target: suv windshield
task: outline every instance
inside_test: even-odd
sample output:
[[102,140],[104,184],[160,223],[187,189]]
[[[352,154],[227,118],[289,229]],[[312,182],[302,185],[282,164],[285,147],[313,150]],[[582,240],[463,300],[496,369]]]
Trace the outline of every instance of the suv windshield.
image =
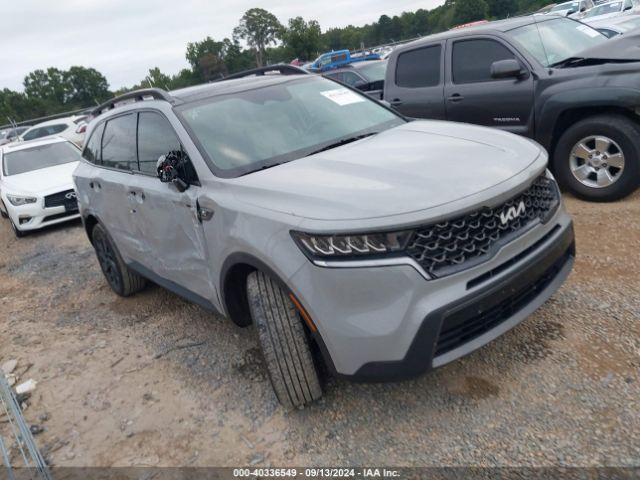
[[361,73],[371,82],[384,80],[386,73],[387,61],[373,61],[357,69]]
[[55,166],[80,160],[80,154],[79,150],[68,142],[59,142],[3,154],[3,171],[5,176],[17,175],[31,171]]
[[232,177],[300,158],[322,149],[365,135],[379,132],[404,123],[403,119],[369,98],[321,77],[310,76],[295,79],[272,85],[214,97],[178,108],[178,110],[199,144],[202,152],[221,176]]
[[622,1],[614,2],[601,5],[595,7],[591,9],[585,14],[585,18],[608,14],[612,13],[616,13],[622,10]]
[[558,18],[552,20],[535,23],[511,30],[506,33],[519,43],[544,66],[548,67],[565,60],[577,56],[581,52],[589,48],[602,44],[609,39],[596,30],[582,23],[570,19]]

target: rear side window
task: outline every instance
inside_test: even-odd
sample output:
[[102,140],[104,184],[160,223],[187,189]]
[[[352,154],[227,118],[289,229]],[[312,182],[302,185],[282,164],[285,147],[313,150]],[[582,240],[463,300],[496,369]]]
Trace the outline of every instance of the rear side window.
[[47,135],[47,133],[41,128],[37,128],[28,132],[23,136],[24,140],[31,140],[39,138]]
[[94,129],[94,130],[88,142],[87,143],[82,156],[89,162],[95,164],[100,164],[101,160],[100,153],[102,136],[104,131],[105,126],[103,122]]
[[142,112],[139,114],[138,133],[138,146],[139,168],[141,172],[149,174],[156,175],[156,167],[159,157],[173,151],[181,151],[181,144],[173,128],[165,118],[159,114],[150,112]]
[[440,83],[441,45],[436,45],[429,47],[413,50],[399,55],[396,68],[396,83],[399,87],[410,88],[416,88],[436,86]]
[[137,115],[134,113],[116,117],[107,121],[102,139],[102,165],[108,167],[126,171],[138,169],[136,150],[136,127]]
[[452,70],[454,83],[458,84],[484,82],[493,80],[490,73],[491,64],[496,61],[516,58],[512,52],[499,42],[488,39],[478,39],[472,40],[458,41],[454,43],[453,48]]

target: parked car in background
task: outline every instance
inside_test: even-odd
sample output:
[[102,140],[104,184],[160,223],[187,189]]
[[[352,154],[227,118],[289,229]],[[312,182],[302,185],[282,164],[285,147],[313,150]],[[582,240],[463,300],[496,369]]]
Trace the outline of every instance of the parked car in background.
[[595,6],[594,2],[591,0],[576,0],[558,4],[551,8],[546,14],[554,15],[567,16],[567,17],[579,19],[583,17],[587,11]]
[[28,130],[31,126],[21,126],[19,127],[13,127],[7,128],[0,130],[0,145],[3,145],[9,143],[18,139],[21,134]]
[[627,16],[625,15],[596,21],[589,23],[590,26],[609,38],[629,33],[635,30],[640,30],[640,15],[633,15]]
[[346,65],[340,68],[325,73],[324,76],[334,79],[340,82],[363,91],[373,98],[382,100],[384,79],[386,74],[387,61],[381,60],[372,60],[374,61],[360,62]]
[[617,0],[598,5],[586,12],[584,16],[581,20],[585,23],[592,25],[594,22],[614,17],[627,16],[639,13],[638,12],[638,4],[633,0]]
[[552,3],[547,5],[546,5],[535,12],[533,13],[536,14],[546,14],[550,12],[552,8],[553,8],[558,4],[554,3]]
[[91,122],[82,161],[74,173],[82,218],[107,282],[118,295],[127,296],[143,289],[147,278],[209,309],[224,312],[240,326],[255,324],[272,385],[283,406],[299,408],[322,395],[317,365],[324,362],[330,370],[350,379],[389,380],[417,375],[466,355],[515,326],[542,304],[562,284],[571,269],[575,252],[572,221],[564,209],[555,180],[546,169],[547,153],[536,143],[495,129],[444,122],[409,121],[369,97],[315,74],[277,75],[271,74],[217,82],[168,93],[160,90],[133,91],[98,108],[97,117]]
[[9,220],[16,236],[20,237],[30,231],[79,217],[76,195],[73,186],[72,173],[77,166],[80,159],[80,150],[76,145],[65,139],[57,137],[9,144],[0,147],[0,214]]
[[390,57],[385,80],[384,99],[408,117],[444,119],[490,126],[533,138],[550,151],[552,170],[562,185],[575,194],[590,200],[610,201],[624,197],[636,189],[640,181],[640,52],[637,35],[627,35],[609,40],[591,27],[568,18],[532,15],[436,34],[397,48]]
[[81,115],[55,119],[40,123],[30,128],[19,137],[23,140],[28,141],[36,139],[56,136],[65,138],[70,141],[81,147],[82,146],[87,125],[85,121],[87,115]]

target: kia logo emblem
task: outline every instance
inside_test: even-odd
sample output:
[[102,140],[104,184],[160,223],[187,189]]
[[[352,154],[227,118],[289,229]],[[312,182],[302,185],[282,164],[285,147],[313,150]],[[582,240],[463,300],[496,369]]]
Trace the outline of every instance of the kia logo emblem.
[[77,199],[77,195],[75,191],[71,191],[73,192],[68,192],[65,196],[65,198],[69,200],[73,199]]
[[504,211],[500,215],[500,219],[503,226],[510,222],[521,216],[525,212],[526,206],[522,200],[517,206],[513,206]]

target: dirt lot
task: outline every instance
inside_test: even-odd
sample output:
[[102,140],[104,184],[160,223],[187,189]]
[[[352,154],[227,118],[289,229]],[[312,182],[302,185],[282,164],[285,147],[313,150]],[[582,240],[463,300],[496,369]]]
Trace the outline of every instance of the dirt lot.
[[[303,411],[284,413],[273,396],[252,330],[243,330],[153,285],[129,300],[118,297],[107,287],[80,223],[57,228],[16,240],[6,220],[0,223],[0,363],[16,357],[22,380],[33,378],[39,383],[25,414],[28,421],[46,428],[36,439],[47,459],[55,466],[186,466],[387,464],[399,466],[452,465],[639,465],[640,457],[640,192],[618,204],[598,205],[567,199],[576,224],[578,260],[569,281],[543,308],[511,332],[472,355],[413,381],[391,384],[362,385],[330,380],[323,401]],[[7,437],[7,425],[0,422],[0,434]]]

